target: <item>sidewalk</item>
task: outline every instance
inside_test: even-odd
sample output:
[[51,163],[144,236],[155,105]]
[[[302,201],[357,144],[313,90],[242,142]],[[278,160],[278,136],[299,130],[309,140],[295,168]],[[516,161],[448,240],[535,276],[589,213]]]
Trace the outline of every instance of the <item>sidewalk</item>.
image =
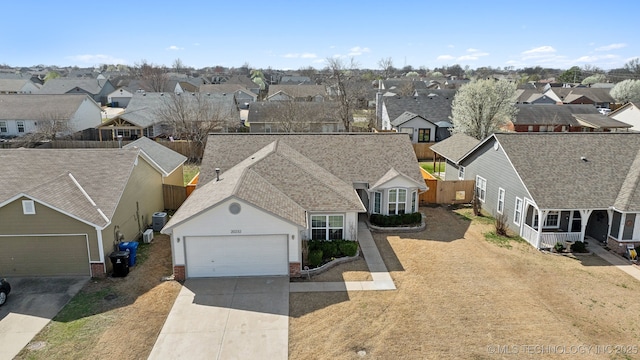
[[372,235],[365,222],[361,220],[358,223],[358,239],[359,245],[373,279],[373,281],[358,281],[336,282],[320,282],[290,283],[290,292],[322,292],[345,291],[365,291],[388,290],[396,290],[395,285],[385,265],[374,241]]
[[616,255],[611,253],[603,248],[599,243],[594,246],[590,246],[588,249],[606,261],[638,280],[640,280],[640,269],[636,266],[630,264],[627,260],[623,259]]

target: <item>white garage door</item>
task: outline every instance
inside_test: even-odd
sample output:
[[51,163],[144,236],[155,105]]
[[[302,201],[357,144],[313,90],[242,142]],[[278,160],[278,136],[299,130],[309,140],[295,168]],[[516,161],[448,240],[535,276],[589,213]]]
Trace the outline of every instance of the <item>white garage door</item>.
[[187,277],[208,277],[241,276],[288,275],[288,262],[287,235],[259,235],[254,236],[223,236],[201,237],[185,237]]

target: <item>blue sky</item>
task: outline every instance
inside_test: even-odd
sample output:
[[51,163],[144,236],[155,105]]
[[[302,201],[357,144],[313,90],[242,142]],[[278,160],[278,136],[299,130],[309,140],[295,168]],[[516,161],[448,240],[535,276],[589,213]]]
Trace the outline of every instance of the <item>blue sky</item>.
[[606,69],[621,67],[629,60],[640,56],[640,2],[629,0],[613,3],[592,0],[547,2],[513,1],[466,1],[452,0],[439,2],[398,0],[390,1],[369,0],[355,1],[215,1],[76,1],[25,0],[2,2],[2,30],[0,34],[0,62],[12,66],[30,66],[39,64],[80,67],[119,63],[131,65],[143,61],[169,66],[177,59],[192,67],[217,66],[238,67],[247,63],[253,68],[297,69],[309,66],[322,69],[330,57],[354,58],[361,68],[377,69],[380,58],[391,58],[397,69],[407,65],[432,69],[444,65],[514,67],[537,66],[560,68],[590,65]]

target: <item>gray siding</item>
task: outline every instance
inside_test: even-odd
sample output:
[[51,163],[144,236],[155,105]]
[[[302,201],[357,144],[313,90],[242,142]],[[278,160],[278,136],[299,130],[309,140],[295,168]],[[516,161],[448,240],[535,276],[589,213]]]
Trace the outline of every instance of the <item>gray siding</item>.
[[[475,180],[477,174],[486,180],[486,191],[485,202],[482,203],[482,208],[493,216],[497,215],[498,190],[501,186],[505,191],[505,201],[503,214],[507,216],[507,223],[512,231],[519,235],[519,226],[513,223],[516,196],[523,200],[523,218],[524,216],[524,202],[525,198],[529,198],[528,193],[501,147],[496,150],[493,148],[495,140],[489,141],[462,162],[460,165],[465,166],[465,180]],[[457,180],[457,170],[454,176]]]
[[445,175],[445,180],[459,180],[458,178],[459,166],[449,160],[446,160]]

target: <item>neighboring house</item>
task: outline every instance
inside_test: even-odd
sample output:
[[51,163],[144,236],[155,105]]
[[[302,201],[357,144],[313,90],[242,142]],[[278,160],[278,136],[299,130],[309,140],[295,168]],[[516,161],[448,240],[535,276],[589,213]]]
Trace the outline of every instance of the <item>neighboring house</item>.
[[162,145],[155,141],[144,136],[124,146],[125,149],[132,148],[136,149],[137,148],[142,149],[155,166],[162,173],[162,183],[169,185],[184,186],[184,173],[183,168],[186,161],[187,157]]
[[29,79],[0,79],[0,94],[28,94],[37,93],[41,88]]
[[328,100],[328,96],[326,86],[322,85],[270,85],[266,101],[284,101],[317,102],[322,102]]
[[0,178],[0,273],[7,277],[28,276],[104,276],[112,268],[109,256],[119,241],[135,241],[152,221],[152,214],[163,210],[162,176],[141,149],[0,149],[0,161],[3,165]]
[[[462,168],[463,178],[476,181],[476,192],[483,209],[494,216],[503,216],[509,228],[537,248],[551,248],[558,242],[565,244],[584,240],[586,236],[601,242],[607,242],[609,247],[618,253],[625,253],[627,245],[640,245],[640,192],[636,191],[640,178],[640,133],[497,133],[488,137],[457,160],[458,169]],[[448,169],[446,178],[450,178]],[[452,138],[445,141],[456,141]]]
[[560,102],[566,104],[591,104],[596,106],[594,107],[610,108],[610,105],[616,102],[610,94],[610,88],[600,88],[578,87],[569,88],[567,87],[549,87],[548,90],[544,91],[544,94],[556,102]]
[[640,108],[636,104],[629,102],[607,115],[611,118],[631,125],[630,130],[636,131],[640,131]]
[[[224,131],[228,128],[240,126],[240,115],[233,96],[225,96],[217,94],[204,94],[200,93],[184,94],[139,92],[134,94],[125,112],[103,123],[99,127],[99,140],[113,140],[120,134],[126,139],[134,140],[142,136],[153,138],[160,136],[170,136],[172,132],[171,124],[165,123],[159,115],[163,112],[173,112],[177,116],[179,112],[178,108],[191,104],[196,108],[202,106],[204,110],[210,108],[215,118],[210,120],[222,122],[220,131]],[[200,100],[203,105],[196,105]]]
[[0,137],[7,137],[22,136],[29,133],[48,132],[54,130],[59,137],[89,128],[93,128],[99,125],[102,119],[100,106],[88,96],[84,94],[76,95],[41,95],[37,94],[31,95],[21,94],[23,95],[0,95]]
[[250,104],[247,121],[245,124],[249,126],[251,133],[283,133],[306,132],[323,133],[340,132],[344,132],[345,128],[342,120],[338,117],[339,113],[339,107],[338,103],[332,102],[309,102],[276,101],[272,102],[255,102]]
[[79,79],[67,78],[56,78],[46,81],[38,93],[39,94],[86,94],[92,97],[95,102],[102,105],[108,103],[107,96],[115,90],[115,88],[108,79],[95,79],[83,78]]
[[294,85],[309,84],[313,84],[312,80],[308,76],[290,75],[284,75],[279,79],[279,84],[286,85]]
[[108,94],[107,99],[108,104],[114,107],[126,108],[134,94],[125,88],[121,87]]
[[388,92],[394,93],[398,95],[405,96],[410,96],[415,95],[415,92],[419,90],[427,90],[427,85],[424,81],[413,79],[408,79],[388,79],[380,80],[380,84],[379,89]]
[[513,130],[517,132],[594,132],[625,131],[632,126],[599,113],[597,109],[591,105],[547,105],[515,104],[518,112],[512,122]]
[[517,89],[516,92],[517,99],[516,100],[516,104],[534,104],[538,105],[543,104],[556,104],[556,100],[542,93],[535,89],[531,89]]
[[216,84],[238,84],[249,90],[251,92],[257,95],[261,94],[260,93],[260,86],[252,81],[248,76],[238,75],[232,75],[228,76],[224,76],[219,79],[219,81],[215,81],[215,79],[212,79],[211,83]]
[[252,92],[246,88],[242,85],[238,84],[208,84],[200,86],[199,92],[209,94],[215,94],[228,95],[232,94],[235,98],[237,104],[240,109],[248,109],[250,104],[257,101],[258,95]]
[[203,159],[198,186],[161,231],[171,236],[175,279],[200,277],[273,275],[299,276],[302,265],[302,240],[310,239],[333,240],[338,239],[357,240],[358,214],[374,213],[393,214],[418,212],[418,194],[427,189],[407,135],[394,133],[378,134],[351,133],[347,134],[304,134],[270,135],[246,134],[214,134],[209,137]]
[[392,129],[400,132],[409,134],[411,139],[412,143],[421,143],[434,142],[436,137],[437,125],[419,115],[406,111],[391,122]]
[[467,152],[468,152],[481,142],[475,138],[462,133],[455,133],[448,138],[431,146],[431,150],[437,155],[445,159],[445,173],[444,180],[465,180],[464,171],[465,173],[464,166],[460,166],[459,162]]
[[[377,99],[377,116],[380,122],[379,126],[383,130],[391,130],[393,126],[391,122],[397,119],[406,112],[418,115],[432,124],[436,124],[440,122],[450,122],[451,114],[451,105],[455,95],[455,91],[449,90],[438,90],[430,89],[422,95],[416,96],[382,96],[378,92]],[[445,131],[435,131],[432,141],[440,141],[449,136],[448,130]]]

